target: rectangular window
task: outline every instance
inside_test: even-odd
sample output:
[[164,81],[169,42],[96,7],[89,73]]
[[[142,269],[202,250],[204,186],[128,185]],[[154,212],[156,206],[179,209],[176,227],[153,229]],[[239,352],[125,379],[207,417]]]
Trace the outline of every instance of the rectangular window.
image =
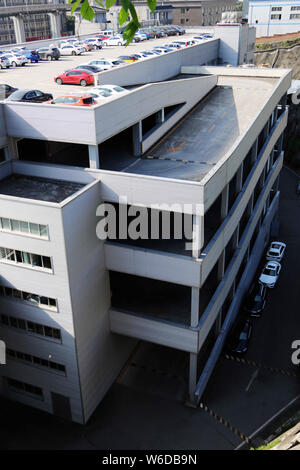
[[39,255],[26,252],[21,252],[21,251],[8,248],[0,247],[0,259],[16,263],[24,264],[29,265],[33,267],[41,267],[48,270],[52,270],[52,266],[50,257],[44,256]]
[[272,7],[272,9],[270,10],[275,11],[282,11],[282,7]]
[[290,19],[300,19],[300,14],[290,14]]
[[6,231],[11,231],[19,233],[26,234],[45,239],[49,239],[48,226],[30,222],[0,217],[0,229]]
[[291,11],[299,11],[300,10],[300,6],[292,6],[291,9]]
[[34,322],[16,318],[12,316],[1,314],[0,319],[0,324],[11,327],[24,330],[30,333],[61,341],[61,332],[59,329],[39,324]]
[[30,384],[13,379],[10,378],[6,378],[6,382],[9,388],[26,393],[27,394],[35,396],[37,398],[43,398],[43,392],[41,388]]
[[274,14],[272,15],[271,16],[271,20],[281,20],[281,14]]

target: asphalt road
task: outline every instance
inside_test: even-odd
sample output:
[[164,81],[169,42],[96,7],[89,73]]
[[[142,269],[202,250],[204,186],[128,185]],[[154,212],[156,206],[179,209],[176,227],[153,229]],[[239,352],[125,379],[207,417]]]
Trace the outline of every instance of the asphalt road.
[[166,38],[152,39],[138,43],[131,43],[128,47],[122,46],[110,46],[104,47],[100,50],[93,50],[89,52],[85,52],[78,56],[61,56],[58,61],[41,61],[33,64],[29,63],[24,66],[8,69],[0,70],[1,82],[19,88],[39,89],[44,92],[52,93],[54,97],[61,96],[71,92],[87,92],[90,87],[85,87],[74,85],[57,85],[54,81],[54,76],[59,74],[78,65],[87,64],[88,62],[97,58],[116,58],[120,55],[125,55],[145,50],[151,50],[154,45],[161,45],[184,38],[189,38],[197,34],[194,32],[180,36],[171,36]]
[[[149,449],[214,450],[218,449],[231,450],[242,444],[242,440],[200,408],[195,409],[184,406],[186,395],[187,354],[145,342],[141,342],[135,355],[121,377],[111,388],[85,427],[70,423],[22,405],[0,400],[0,449],[88,449],[92,450],[123,449]],[[298,286],[300,259],[299,245],[300,233],[299,215],[300,199],[295,193],[296,178],[288,169],[283,169],[281,176],[280,227],[280,239],[288,244],[278,285],[270,293],[263,315],[260,319],[253,319],[254,328],[250,347],[245,359],[253,360],[268,366],[278,367],[293,372],[291,361],[291,344],[294,339],[300,339],[300,317],[299,313],[300,291]],[[290,402],[300,394],[300,378],[274,373],[261,367],[238,363],[221,357],[216,367],[203,397],[203,402],[245,434],[250,435],[267,422]],[[257,436],[253,441],[259,443]]]

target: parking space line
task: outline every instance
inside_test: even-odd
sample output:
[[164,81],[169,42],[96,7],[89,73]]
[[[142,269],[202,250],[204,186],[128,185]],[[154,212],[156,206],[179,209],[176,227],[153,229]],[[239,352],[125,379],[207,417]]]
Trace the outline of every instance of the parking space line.
[[226,354],[225,353],[224,357],[229,360],[245,364],[262,369],[267,370],[276,374],[277,374],[298,378],[300,378],[300,375],[281,368],[264,365],[255,361]]

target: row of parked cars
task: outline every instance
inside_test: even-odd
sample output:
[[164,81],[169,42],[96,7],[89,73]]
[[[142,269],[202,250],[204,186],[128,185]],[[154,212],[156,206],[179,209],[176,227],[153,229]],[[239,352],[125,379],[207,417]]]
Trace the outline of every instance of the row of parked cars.
[[266,304],[268,289],[274,288],[278,280],[279,274],[281,270],[281,266],[280,262],[283,258],[286,248],[286,244],[279,241],[273,241],[268,248],[266,255],[266,260],[267,262],[263,268],[258,278],[258,280],[253,283],[245,300],[242,306],[242,315],[238,317],[237,323],[235,324],[229,337],[227,348],[230,353],[238,354],[239,355],[247,352],[253,326],[250,317],[260,317]]

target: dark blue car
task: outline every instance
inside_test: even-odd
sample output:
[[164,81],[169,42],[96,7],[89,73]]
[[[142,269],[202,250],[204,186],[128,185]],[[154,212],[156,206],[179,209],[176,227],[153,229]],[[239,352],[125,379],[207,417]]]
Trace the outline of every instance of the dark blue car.
[[21,53],[24,55],[25,55],[28,60],[30,60],[31,63],[35,62],[36,64],[39,61],[40,57],[37,51],[35,50],[25,50]]

